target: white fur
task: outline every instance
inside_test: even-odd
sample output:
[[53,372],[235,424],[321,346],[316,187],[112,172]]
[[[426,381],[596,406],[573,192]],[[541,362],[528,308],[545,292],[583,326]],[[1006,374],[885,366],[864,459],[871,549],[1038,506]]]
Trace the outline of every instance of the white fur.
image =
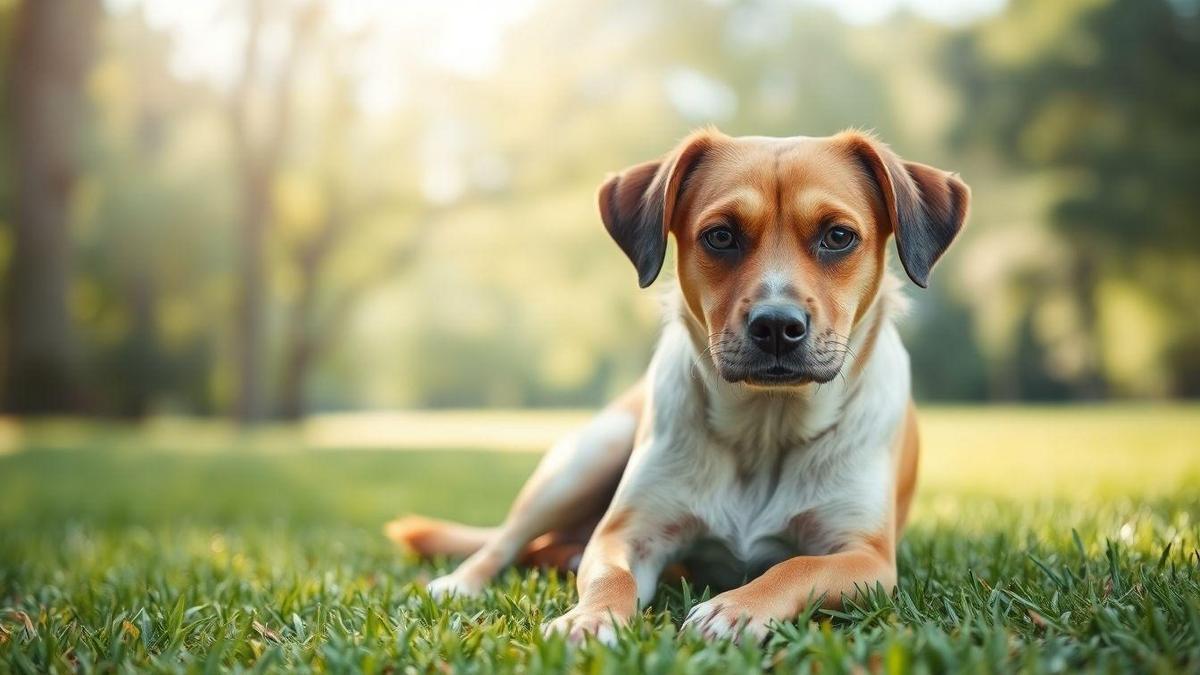
[[[637,514],[628,538],[642,542],[630,561],[642,604],[652,597],[659,573],[673,559],[685,559],[698,578],[726,586],[739,584],[777,562],[796,556],[834,553],[856,537],[884,530],[893,494],[892,451],[910,396],[909,362],[889,313],[901,305],[894,282],[887,284],[851,339],[851,355],[860,351],[871,323],[880,322],[876,342],[857,373],[851,356],[833,381],[785,390],[756,389],[722,380],[681,310],[666,326],[649,369],[643,429],[608,512]],[[679,537],[664,536],[664,529],[683,522],[689,525]],[[585,567],[595,555],[590,545],[582,561]],[[796,517],[804,527],[792,527]]]
[[[585,428],[562,441],[544,457],[495,535],[453,573],[429,583],[432,595],[475,594],[534,537],[570,526],[580,513],[596,513],[608,505],[596,530],[600,534],[618,513],[626,520],[604,550],[603,536],[592,535],[580,563],[580,583],[625,565],[633,576],[639,604],[652,598],[661,572],[672,559],[683,559],[697,582],[723,587],[737,586],[775,564],[796,556],[832,554],[886,529],[893,499],[894,450],[910,397],[909,362],[891,318],[904,307],[898,283],[889,277],[870,309],[849,336],[848,356],[837,377],[828,383],[769,389],[729,383],[720,377],[706,349],[704,332],[685,310],[678,291],[671,300],[667,323],[646,376],[641,415],[617,402]],[[609,607],[583,604],[546,624],[545,631],[615,639]],[[696,606],[686,626],[701,621],[709,635],[732,634],[738,626],[720,610],[719,597]],[[745,628],[758,636],[766,627],[761,621]],[[873,330],[876,337],[873,349],[864,344]],[[615,495],[608,497],[619,476]],[[867,361],[854,363],[860,353]]]

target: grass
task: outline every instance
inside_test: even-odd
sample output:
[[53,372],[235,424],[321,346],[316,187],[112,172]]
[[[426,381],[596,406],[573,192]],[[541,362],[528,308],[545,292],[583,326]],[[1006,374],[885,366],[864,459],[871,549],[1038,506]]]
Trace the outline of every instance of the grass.
[[677,632],[677,623],[704,590],[664,585],[654,603],[614,648],[591,644],[575,650],[539,636],[540,622],[567,609],[576,598],[572,580],[535,572],[509,572],[481,599],[435,604],[421,590],[422,582],[449,568],[450,560],[423,565],[396,553],[378,534],[382,521],[409,510],[479,522],[495,521],[537,459],[533,453],[284,449],[279,442],[224,449],[194,442],[201,433],[181,427],[162,434],[62,423],[24,430],[0,457],[0,672],[248,669],[252,670],[713,672],[762,670],[835,672],[1050,671],[1198,671],[1200,658],[1200,408],[1103,407],[1054,409],[942,409],[924,414],[923,487],[900,553],[900,587],[892,596],[874,595],[840,613],[814,612],[783,626],[765,646],[707,642]]

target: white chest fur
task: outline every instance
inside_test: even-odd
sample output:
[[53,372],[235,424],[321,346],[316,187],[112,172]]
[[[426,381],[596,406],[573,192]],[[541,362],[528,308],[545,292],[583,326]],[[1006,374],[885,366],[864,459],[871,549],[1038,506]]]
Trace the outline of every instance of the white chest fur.
[[892,495],[892,447],[909,398],[908,356],[889,320],[879,331],[876,344],[854,378],[839,378],[822,386],[810,385],[793,394],[751,392],[721,380],[707,363],[700,360],[685,327],[677,323],[667,326],[650,369],[652,426],[631,457],[618,497],[640,505],[639,512],[662,515],[661,531],[677,538],[669,557],[686,559],[698,579],[726,586],[759,574],[774,563],[796,555],[832,553],[857,534],[877,532],[884,525]]
[[799,555],[822,555],[837,551],[853,534],[876,531],[885,517],[890,494],[888,453],[863,453],[855,462],[833,467],[816,467],[809,456],[821,453],[818,448],[796,448],[778,477],[765,473],[747,477],[734,470],[697,490],[693,510],[697,520],[693,538],[679,553],[691,569],[703,572],[717,585],[735,584],[757,575],[775,563]]

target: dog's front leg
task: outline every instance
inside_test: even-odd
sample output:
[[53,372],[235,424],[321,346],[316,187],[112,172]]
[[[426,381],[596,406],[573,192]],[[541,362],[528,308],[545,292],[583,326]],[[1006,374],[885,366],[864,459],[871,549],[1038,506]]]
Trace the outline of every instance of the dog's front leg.
[[684,621],[684,629],[697,629],[707,637],[742,637],[760,641],[766,637],[772,622],[791,620],[810,603],[816,601],[824,608],[835,609],[841,607],[843,596],[854,596],[862,589],[874,589],[878,583],[889,593],[897,583],[893,543],[889,535],[863,539],[845,550],[830,555],[795,557],[776,564],[759,577],[740,587],[720,594],[694,607]]
[[666,541],[654,537],[656,519],[630,510],[615,510],[606,515],[586,549],[580,567],[577,582],[580,597],[577,605],[565,614],[544,624],[544,634],[564,633],[572,641],[579,641],[589,634],[604,642],[615,641],[617,628],[626,624],[637,612],[641,603],[648,602],[653,596],[659,575],[670,552]]

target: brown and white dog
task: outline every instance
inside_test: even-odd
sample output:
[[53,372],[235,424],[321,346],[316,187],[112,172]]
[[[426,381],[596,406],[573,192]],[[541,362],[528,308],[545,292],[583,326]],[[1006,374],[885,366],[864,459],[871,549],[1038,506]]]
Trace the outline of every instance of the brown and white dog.
[[571,567],[578,560],[579,604],[544,627],[577,639],[591,633],[606,641],[654,595],[659,575],[671,562],[681,562],[698,583],[730,589],[695,607],[684,622],[708,635],[765,635],[771,622],[791,619],[811,601],[832,608],[867,588],[896,586],[896,542],[904,525],[915,485],[918,443],[908,358],[892,320],[904,302],[886,268],[887,240],[892,236],[910,279],[924,288],[932,268],[963,226],[970,190],[956,175],[902,159],[867,134],[851,131],[827,138],[728,137],[710,128],[693,134],[661,160],[640,164],[609,178],[598,191],[601,216],[611,236],[635,265],[642,288],[656,280],[665,257],[668,232],[677,238],[678,289],[657,350],[643,379],[576,434],[556,445],[541,462],[500,527],[483,529],[411,516],[388,524],[388,535],[424,554],[470,555],[455,571],[428,584],[434,595],[478,593],[501,569],[515,562]]

